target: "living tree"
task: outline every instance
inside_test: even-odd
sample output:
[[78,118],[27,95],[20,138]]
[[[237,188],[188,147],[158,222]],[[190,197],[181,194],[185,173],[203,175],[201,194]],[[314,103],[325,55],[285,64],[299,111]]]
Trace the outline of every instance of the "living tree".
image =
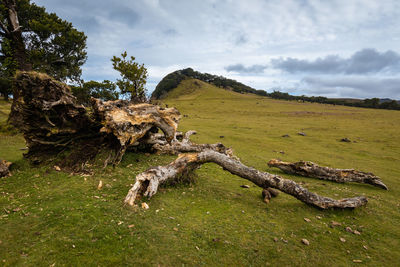
[[116,83],[120,90],[122,94],[130,94],[130,98],[131,102],[137,103],[146,102],[146,91],[145,87],[148,75],[147,69],[145,68],[144,64],[140,64],[135,61],[135,57],[131,56],[129,60],[127,57],[127,53],[126,51],[121,54],[121,57],[113,56],[112,60],[113,68],[119,72],[121,76],[121,79],[117,79]]
[[72,92],[77,98],[78,102],[87,106],[90,102],[90,98],[92,97],[100,99],[104,101],[115,100],[119,99],[119,93],[116,88],[116,84],[108,80],[104,80],[103,82],[91,81],[85,82],[80,86],[71,86]]
[[76,82],[80,80],[81,72],[81,67],[85,62],[87,57],[86,48],[86,37],[84,33],[75,29],[71,23],[60,18],[54,13],[48,13],[44,7],[40,7],[28,0],[4,0],[0,2],[0,42],[1,46],[0,55],[0,63],[6,71],[7,76],[12,77],[16,70],[34,70],[46,73],[61,81],[72,81]]

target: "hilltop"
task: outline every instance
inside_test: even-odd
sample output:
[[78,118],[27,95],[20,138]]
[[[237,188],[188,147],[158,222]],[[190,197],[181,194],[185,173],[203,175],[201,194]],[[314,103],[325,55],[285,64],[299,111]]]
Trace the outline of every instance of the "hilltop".
[[159,83],[156,87],[151,96],[152,99],[162,99],[166,97],[170,91],[177,87],[183,80],[190,79],[197,79],[204,82],[211,84],[218,87],[236,92],[243,93],[250,93],[258,95],[262,95],[266,96],[268,94],[262,90],[257,90],[251,87],[232,79],[229,79],[222,76],[219,76],[207,73],[202,73],[195,71],[191,68],[185,68],[187,69],[178,70],[171,73],[165,76]]

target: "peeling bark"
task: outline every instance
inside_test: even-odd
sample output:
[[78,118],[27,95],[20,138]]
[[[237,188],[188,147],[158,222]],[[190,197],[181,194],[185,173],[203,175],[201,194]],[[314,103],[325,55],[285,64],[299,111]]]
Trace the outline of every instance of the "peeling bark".
[[132,205],[143,196],[149,198],[156,194],[158,189],[159,185],[168,181],[172,181],[185,174],[199,167],[205,163],[212,162],[221,166],[226,170],[233,174],[248,180],[260,187],[265,189],[271,187],[291,195],[305,203],[322,209],[335,208],[354,208],[362,206],[367,203],[367,198],[362,196],[337,200],[331,198],[320,196],[305,189],[293,181],[285,179],[279,176],[256,170],[243,164],[238,160],[233,158],[228,155],[209,149],[198,153],[182,154],[174,161],[168,165],[154,167],[136,176],[136,182],[129,191],[125,199],[125,204]]
[[379,177],[371,173],[368,173],[351,169],[338,169],[327,167],[320,166],[312,162],[308,161],[302,161],[293,163],[285,162],[275,159],[270,160],[267,165],[271,167],[276,167],[289,174],[296,174],[301,176],[317,178],[323,180],[327,180],[336,182],[341,183],[350,182],[354,182],[368,184],[387,190],[387,186],[383,183]]

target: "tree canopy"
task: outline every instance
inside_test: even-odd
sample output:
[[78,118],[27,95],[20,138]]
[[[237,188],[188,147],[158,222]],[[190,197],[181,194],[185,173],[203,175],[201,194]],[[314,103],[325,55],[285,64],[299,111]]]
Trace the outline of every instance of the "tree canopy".
[[121,76],[121,79],[117,79],[116,83],[120,90],[122,94],[130,93],[130,98],[132,102],[136,102],[138,103],[146,101],[146,91],[145,86],[148,75],[147,70],[144,66],[144,64],[140,64],[135,61],[135,57],[131,56],[130,59],[127,59],[127,53],[126,51],[121,54],[122,58],[114,56],[111,60],[113,65],[113,68],[119,72]]
[[72,93],[76,96],[79,103],[86,105],[90,103],[90,97],[98,98],[104,101],[113,100],[117,100],[119,96],[115,83],[111,82],[108,80],[104,80],[103,82],[91,81],[86,82],[81,86],[71,86]]
[[79,31],[73,27],[71,23],[61,19],[54,13],[47,13],[44,7],[40,7],[29,1],[31,0],[4,0],[0,2],[0,41],[1,45],[0,56],[0,63],[7,72],[7,76],[13,76],[16,70],[34,70],[46,73],[61,81],[79,81],[81,74],[81,67],[85,62],[87,57],[86,48],[86,37],[84,33]]

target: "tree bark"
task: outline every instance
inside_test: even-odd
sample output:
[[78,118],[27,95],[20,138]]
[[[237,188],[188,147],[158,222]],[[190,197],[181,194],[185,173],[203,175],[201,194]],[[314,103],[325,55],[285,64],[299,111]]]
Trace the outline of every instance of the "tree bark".
[[387,186],[383,183],[379,177],[371,173],[368,173],[351,169],[339,169],[327,167],[320,166],[315,163],[308,161],[302,161],[293,163],[285,162],[275,159],[273,159],[268,162],[268,167],[276,167],[289,174],[294,174],[307,177],[310,177],[342,183],[349,182],[354,182],[368,184],[387,190]]
[[129,205],[134,205],[142,196],[150,198],[157,193],[159,185],[168,181],[172,181],[183,175],[187,174],[205,163],[212,162],[221,166],[226,170],[233,174],[248,180],[260,187],[264,189],[272,187],[293,196],[303,202],[321,209],[336,208],[354,208],[362,206],[367,203],[367,198],[362,196],[337,200],[321,196],[311,192],[297,184],[293,181],[285,179],[279,176],[256,170],[243,164],[238,160],[233,158],[228,155],[209,149],[207,149],[199,153],[181,154],[177,159],[166,166],[159,166],[151,168],[144,172],[136,176],[136,182],[129,191],[125,199],[125,203]]

